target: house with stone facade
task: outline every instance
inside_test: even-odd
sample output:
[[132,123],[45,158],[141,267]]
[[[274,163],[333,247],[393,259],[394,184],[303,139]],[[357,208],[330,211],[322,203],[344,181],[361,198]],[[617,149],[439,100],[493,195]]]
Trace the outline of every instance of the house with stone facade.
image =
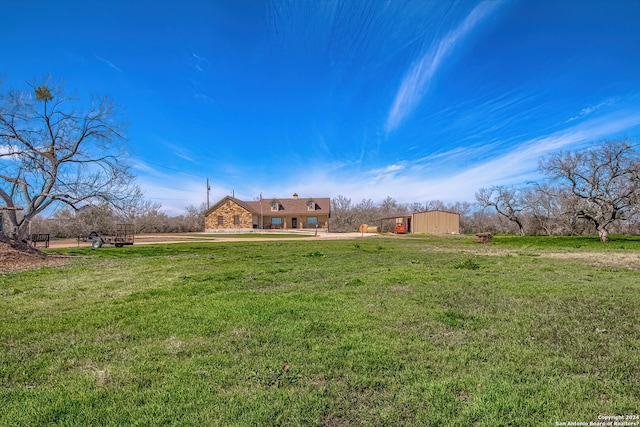
[[292,198],[279,198],[263,199],[255,201],[243,201],[230,196],[224,197],[205,212],[205,231],[209,232],[220,231],[244,231],[261,229],[278,230],[329,229],[330,209],[330,198],[301,198],[295,193]]

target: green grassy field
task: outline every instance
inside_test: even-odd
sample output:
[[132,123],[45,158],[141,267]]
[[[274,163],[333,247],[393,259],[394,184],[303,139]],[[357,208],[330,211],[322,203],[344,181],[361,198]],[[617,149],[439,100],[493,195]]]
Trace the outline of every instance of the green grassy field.
[[256,232],[252,233],[186,233],[190,236],[195,237],[205,238],[204,239],[232,237],[233,238],[245,238],[249,239],[258,238],[262,239],[266,238],[273,239],[292,239],[305,237],[309,237],[313,233],[302,234],[304,233],[285,233],[263,232]]
[[563,422],[597,422],[599,416],[640,414],[640,275],[637,262],[640,252],[640,239],[616,237],[605,245],[592,238],[532,238],[496,237],[494,245],[477,245],[469,238],[406,237],[402,238],[368,238],[349,241],[290,241],[170,244],[99,249],[67,249],[64,253],[80,256],[67,266],[0,275],[0,425],[209,425],[232,426],[293,425],[352,425],[553,426]]

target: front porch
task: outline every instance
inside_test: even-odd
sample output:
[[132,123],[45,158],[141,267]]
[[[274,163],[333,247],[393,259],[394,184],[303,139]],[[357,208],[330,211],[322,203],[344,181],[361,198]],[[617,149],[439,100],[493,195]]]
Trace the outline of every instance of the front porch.
[[[294,216],[289,217],[283,216],[264,216],[262,220],[262,225],[261,229],[268,230],[298,230],[315,231],[316,229],[321,230],[323,229],[328,230],[328,218],[315,216],[314,217]],[[261,228],[259,219],[257,228]]]

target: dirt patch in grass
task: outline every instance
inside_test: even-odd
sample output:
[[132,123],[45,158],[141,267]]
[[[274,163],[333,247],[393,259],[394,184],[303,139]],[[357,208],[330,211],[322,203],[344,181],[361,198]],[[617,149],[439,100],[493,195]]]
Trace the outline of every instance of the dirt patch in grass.
[[61,265],[69,262],[69,258],[55,255],[47,255],[25,243],[12,240],[4,236],[0,236],[0,273],[4,273],[20,271],[39,268],[46,266],[50,266]]
[[633,270],[637,270],[640,265],[640,254],[636,253],[620,253],[606,252],[584,253],[573,252],[571,253],[556,253],[542,253],[541,256],[549,258],[564,259],[580,259],[585,260],[598,267],[604,267],[623,268]]
[[489,256],[510,256],[535,257],[557,259],[575,259],[589,262],[593,267],[616,268],[623,268],[632,270],[636,270],[640,269],[640,253],[636,252],[614,252],[606,250],[585,252],[573,251],[564,252],[550,251],[542,249],[533,251],[520,249],[508,248],[501,248],[493,246],[484,245],[480,245],[475,248],[462,250],[454,247],[434,246],[429,247],[426,251],[454,253],[453,252],[472,255]]
[[640,253],[634,252],[610,252],[605,250],[592,252],[580,252],[576,251],[566,252],[557,252],[542,250],[529,253],[511,249],[499,249],[493,248],[490,250],[484,250],[472,251],[472,253],[479,255],[486,255],[503,256],[507,255],[518,256],[538,256],[542,258],[561,259],[575,259],[585,261],[596,267],[617,268],[623,268],[633,270],[637,270],[640,266]]

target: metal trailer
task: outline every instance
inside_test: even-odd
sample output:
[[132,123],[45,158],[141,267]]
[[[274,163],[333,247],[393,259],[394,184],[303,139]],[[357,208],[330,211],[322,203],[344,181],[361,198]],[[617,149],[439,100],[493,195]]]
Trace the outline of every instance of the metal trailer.
[[117,224],[116,229],[116,235],[104,235],[95,231],[90,233],[89,236],[92,240],[92,247],[95,249],[100,248],[105,244],[112,244],[117,247],[121,247],[125,245],[134,245],[134,224]]

